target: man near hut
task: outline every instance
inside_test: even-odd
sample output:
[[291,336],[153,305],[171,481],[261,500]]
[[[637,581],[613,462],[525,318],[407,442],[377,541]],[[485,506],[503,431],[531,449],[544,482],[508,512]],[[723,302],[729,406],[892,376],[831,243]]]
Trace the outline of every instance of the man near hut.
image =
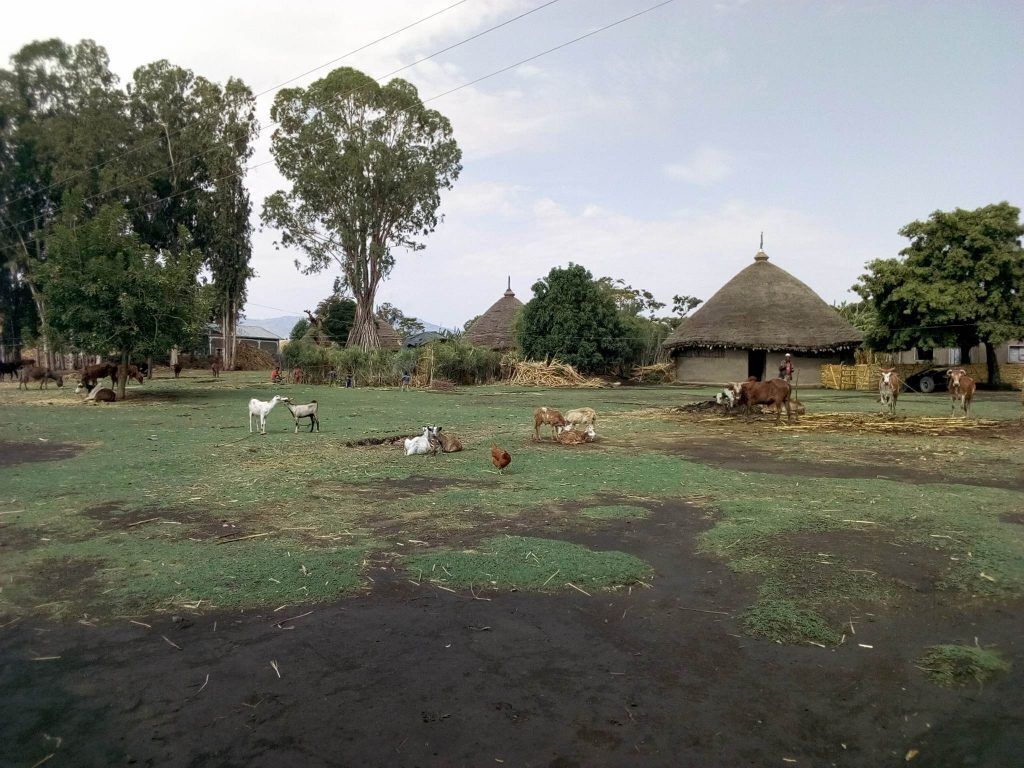
[[792,381],[794,368],[791,353],[786,353],[783,360],[779,366],[779,378],[783,379],[788,382]]

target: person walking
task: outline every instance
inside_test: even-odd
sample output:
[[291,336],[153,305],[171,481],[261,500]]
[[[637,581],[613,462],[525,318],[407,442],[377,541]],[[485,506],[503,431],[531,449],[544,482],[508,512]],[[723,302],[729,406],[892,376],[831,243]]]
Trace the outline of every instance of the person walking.
[[791,354],[786,352],[784,359],[779,366],[779,378],[783,379],[788,382],[793,380],[794,367]]
[[408,371],[403,371],[401,379],[401,391],[404,391],[408,390],[411,381],[411,377]]

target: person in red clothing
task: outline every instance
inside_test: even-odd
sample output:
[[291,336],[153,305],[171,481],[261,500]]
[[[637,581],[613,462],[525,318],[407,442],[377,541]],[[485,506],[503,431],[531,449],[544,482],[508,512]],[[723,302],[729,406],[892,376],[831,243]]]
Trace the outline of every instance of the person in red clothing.
[[302,369],[299,367],[297,367],[293,370],[292,374],[293,384],[301,384],[303,375]]
[[276,364],[271,373],[271,382],[275,384],[281,383],[282,379],[280,368]]
[[779,366],[779,378],[783,379],[787,381],[792,381],[794,369],[791,353],[786,353],[784,359]]

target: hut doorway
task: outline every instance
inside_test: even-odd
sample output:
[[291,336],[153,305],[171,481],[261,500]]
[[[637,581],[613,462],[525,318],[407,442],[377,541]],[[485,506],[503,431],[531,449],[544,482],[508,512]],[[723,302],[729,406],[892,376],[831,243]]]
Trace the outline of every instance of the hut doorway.
[[748,350],[748,376],[756,377],[757,380],[764,380],[767,361],[767,350]]

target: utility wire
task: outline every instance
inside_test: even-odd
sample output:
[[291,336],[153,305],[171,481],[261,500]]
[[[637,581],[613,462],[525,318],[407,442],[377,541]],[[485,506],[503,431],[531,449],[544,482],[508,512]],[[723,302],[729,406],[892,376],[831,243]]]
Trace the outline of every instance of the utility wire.
[[[458,1],[420,19],[383,36],[360,46],[338,57],[313,68],[275,86],[255,94],[253,98],[257,99],[303,77],[354,55],[438,16],[463,4],[469,0],[458,0]],[[44,193],[88,173],[98,170],[115,161],[160,142],[165,138],[169,141],[171,137],[179,135],[184,129],[184,127],[172,132],[169,136],[156,138],[127,150],[94,166],[81,170],[62,180],[51,184],[43,189],[25,193],[7,202],[11,203],[30,196]],[[181,163],[174,163],[171,168]]]
[[[654,5],[538,53],[525,58],[468,82],[423,100],[423,103],[431,102],[475,84],[511,70],[526,63],[530,62],[584,40],[669,4],[676,0],[664,0]],[[201,184],[158,199],[146,202],[127,210],[129,214],[153,205],[169,201],[175,198],[203,188],[206,184],[214,183],[241,175],[274,162],[273,158],[261,162],[246,166],[241,169],[207,181]],[[329,136],[308,146],[312,148],[333,140],[336,136]],[[19,247],[13,244],[0,248],[0,251],[13,249]],[[559,0],[549,0],[548,5]],[[537,10],[547,6],[540,6]]]
[[[538,6],[481,31],[398,68],[386,74],[371,79],[379,82],[457,48],[541,10],[561,0],[548,0]],[[85,198],[82,204],[111,195],[113,192],[127,188],[136,182],[145,180],[153,176],[178,167],[204,156],[218,147],[231,143],[226,141],[216,143],[212,146],[194,155],[172,163],[168,166],[163,166],[141,176],[131,179],[116,186]],[[131,154],[138,150],[159,142],[162,138],[156,138],[138,147],[134,148],[95,167],[100,168],[120,158]],[[37,215],[0,229],[0,234],[6,231],[37,220],[42,220],[43,216]],[[279,125],[281,121],[276,121],[257,125],[257,132]],[[364,89],[361,85],[338,97],[344,99]],[[94,169],[87,169],[71,176],[61,184]],[[185,129],[184,127],[173,132],[166,139],[179,134]],[[12,202],[37,193],[32,192],[13,199]],[[317,68],[318,69],[340,60],[343,56]],[[55,184],[41,191],[54,188]],[[269,90],[261,93],[260,95],[271,92]],[[302,75],[292,79],[300,79]],[[199,189],[198,186],[192,189]]]

